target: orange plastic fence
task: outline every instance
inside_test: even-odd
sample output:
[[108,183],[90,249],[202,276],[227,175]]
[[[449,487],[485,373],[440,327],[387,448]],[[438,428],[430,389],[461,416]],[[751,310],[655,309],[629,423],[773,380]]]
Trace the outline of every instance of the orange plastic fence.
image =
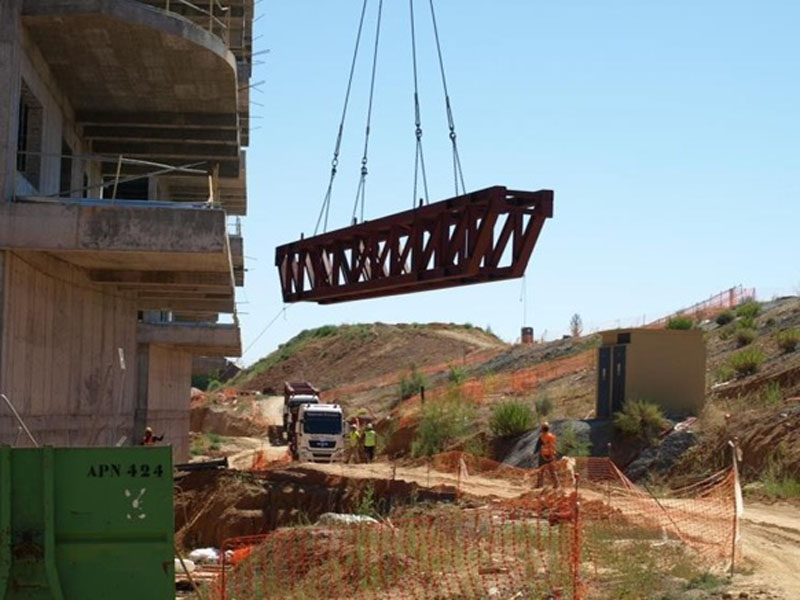
[[506,598],[522,593],[524,597],[579,600],[580,531],[578,511],[572,510],[569,519],[550,524],[537,513],[519,510],[513,511],[466,510],[450,509],[427,516],[400,520],[335,527],[309,527],[280,530],[272,534],[227,540],[222,550],[226,561],[215,593],[220,600],[254,600],[258,598],[317,599],[409,599],[484,598],[490,595]]
[[460,452],[447,452],[419,462],[437,472],[452,475],[455,487],[465,492],[491,478],[508,484],[511,497],[495,497],[486,509],[442,509],[422,517],[337,527],[309,527],[281,530],[268,534],[228,540],[222,549],[225,562],[214,593],[222,600],[253,600],[257,598],[351,598],[368,600],[380,598],[482,598],[488,595],[554,598],[579,600],[601,579],[614,576],[616,565],[608,560],[615,553],[648,553],[666,565],[683,557],[702,565],[720,564],[733,558],[737,548],[736,473],[732,470],[723,471],[695,484],[657,496],[634,485],[608,458],[562,458],[554,467],[558,490],[544,469],[523,469]]
[[[323,391],[321,397],[326,402],[335,402],[343,397],[374,388],[396,385],[404,375],[408,375],[408,369],[403,369],[395,372],[350,384]],[[460,359],[417,368],[418,372],[428,376],[448,371],[452,365],[467,366],[487,361],[502,352],[502,348],[492,348],[485,350],[481,350],[470,353]]]
[[[458,392],[462,397],[482,404],[488,396],[505,393],[520,395],[530,393],[536,389],[538,385],[584,370],[594,364],[595,353],[592,349],[578,354],[542,363],[512,372],[492,375],[487,377],[469,379],[458,386]],[[397,408],[397,412],[402,416],[415,412],[421,401],[419,394],[408,399]],[[452,392],[449,386],[443,385],[425,392],[426,401],[444,398]]]
[[662,318],[647,325],[648,328],[654,328],[663,327],[671,317],[684,315],[693,317],[696,320],[712,317],[717,313],[722,310],[735,307],[744,302],[755,299],[756,295],[756,288],[745,288],[741,286],[737,286],[721,292],[703,301],[697,303],[691,306],[680,310],[666,317]]
[[[681,542],[700,558],[710,564],[734,556],[737,522],[735,496],[736,476],[732,469],[723,470],[703,480],[683,488],[665,491],[657,495],[646,488],[638,488],[608,458],[578,457],[561,459],[553,468],[560,488],[568,490],[577,484],[585,523],[602,520],[607,534],[616,539],[627,538],[669,540]],[[471,477],[496,477],[529,485],[532,490],[514,499],[500,501],[505,505],[526,509],[538,509],[553,503],[552,492],[542,493],[535,485],[552,485],[549,474],[540,469],[531,470],[519,469],[493,461],[456,452],[431,457],[431,467],[437,470],[457,474],[459,486],[467,486]]]

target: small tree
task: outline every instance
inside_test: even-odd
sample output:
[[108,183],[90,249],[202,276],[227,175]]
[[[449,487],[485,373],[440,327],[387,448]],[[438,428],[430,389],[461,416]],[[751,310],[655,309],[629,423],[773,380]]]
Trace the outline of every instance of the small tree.
[[583,325],[582,320],[579,314],[575,312],[572,316],[570,320],[570,332],[573,337],[580,337],[582,333],[583,329]]

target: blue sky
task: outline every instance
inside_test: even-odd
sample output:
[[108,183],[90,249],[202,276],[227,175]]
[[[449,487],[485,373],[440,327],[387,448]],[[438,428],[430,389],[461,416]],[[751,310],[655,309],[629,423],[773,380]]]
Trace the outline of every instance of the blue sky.
[[[639,318],[654,318],[739,283],[756,287],[761,297],[800,291],[800,44],[797,37],[800,3],[792,1],[577,0],[436,0],[437,14],[467,189],[504,185],[512,189],[555,189],[555,215],[544,228],[526,273],[528,324],[551,339],[566,332],[571,314],[580,313],[587,328],[609,327]],[[265,331],[282,307],[273,247],[312,232],[326,187],[361,0],[262,0],[257,4],[256,51],[262,50],[252,81],[265,81],[252,94],[253,131],[248,156],[249,214],[245,221],[246,287],[238,293],[247,365],[304,328],[350,322],[466,322],[486,326],[508,341],[518,338],[523,319],[522,280],[329,306],[303,303],[292,306]],[[411,204],[414,150],[413,99],[408,1],[385,0],[369,162],[366,216],[371,218],[405,209]],[[452,196],[452,176],[443,99],[426,0],[416,0],[422,125],[432,201]],[[377,0],[370,0],[364,41],[354,85],[331,212],[331,229],[349,223],[359,172]]]

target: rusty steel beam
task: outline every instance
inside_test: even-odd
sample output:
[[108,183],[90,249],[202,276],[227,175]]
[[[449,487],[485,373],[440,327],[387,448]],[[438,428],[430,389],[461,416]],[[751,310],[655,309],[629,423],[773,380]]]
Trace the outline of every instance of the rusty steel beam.
[[504,187],[496,186],[290,243],[275,249],[284,302],[312,301],[324,304],[416,292],[522,277],[545,220],[553,215],[553,193],[550,189],[531,192],[508,190]]

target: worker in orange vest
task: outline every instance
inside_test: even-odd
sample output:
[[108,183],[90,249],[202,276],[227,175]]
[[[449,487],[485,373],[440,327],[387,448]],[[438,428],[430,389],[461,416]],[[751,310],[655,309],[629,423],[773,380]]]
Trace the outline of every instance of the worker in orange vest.
[[559,484],[555,469],[555,463],[557,451],[557,438],[550,430],[550,426],[548,422],[544,422],[541,426],[541,433],[535,447],[534,453],[539,455],[538,467],[537,487],[543,487],[543,475],[546,471],[553,484],[554,488],[559,489]]
[[151,445],[155,445],[155,443],[164,440],[164,435],[159,436],[155,436],[152,428],[148,426],[145,428],[145,432],[141,444],[146,446]]

